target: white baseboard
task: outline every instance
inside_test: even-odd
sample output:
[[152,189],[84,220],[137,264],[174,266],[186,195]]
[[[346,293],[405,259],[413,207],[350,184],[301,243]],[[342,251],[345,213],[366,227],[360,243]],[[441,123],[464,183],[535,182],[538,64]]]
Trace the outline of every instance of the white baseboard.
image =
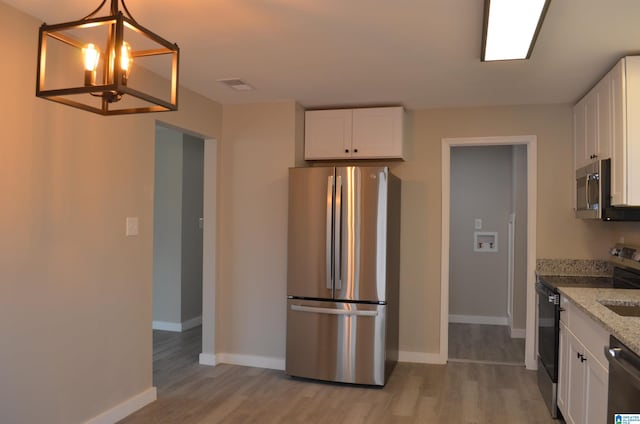
[[157,391],[155,387],[151,387],[143,392],[131,398],[87,421],[86,424],[113,424],[123,419],[157,399]]
[[158,330],[176,332],[181,332],[182,328],[180,323],[161,321],[155,321],[155,319],[152,323],[152,329],[154,330]]
[[181,327],[182,331],[185,331],[199,326],[202,325],[202,316],[199,316],[182,322]]
[[420,363],[429,364],[446,364],[446,359],[442,359],[439,353],[409,352],[411,351],[398,351],[399,355],[398,360],[400,362]]
[[474,324],[497,325],[508,325],[508,317],[485,316],[465,315],[459,315],[449,314],[449,323],[461,323]]
[[158,321],[154,320],[152,323],[152,327],[154,330],[158,330],[176,332],[180,332],[185,331],[198,326],[202,325],[202,315],[183,322],[174,322]]
[[517,338],[521,339],[526,338],[526,329],[522,329],[510,328],[510,337],[513,338]]
[[217,353],[214,359],[217,363],[225,363],[229,364],[247,366],[279,370],[285,370],[285,359],[272,357],[224,353]]
[[215,354],[205,353],[200,353],[199,358],[199,364],[203,365],[212,366],[216,366],[218,362]]

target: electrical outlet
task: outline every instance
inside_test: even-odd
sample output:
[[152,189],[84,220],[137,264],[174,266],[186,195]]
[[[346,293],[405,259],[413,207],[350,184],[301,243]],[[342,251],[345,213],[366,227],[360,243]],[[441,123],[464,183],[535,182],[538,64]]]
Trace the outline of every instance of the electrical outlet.
[[477,230],[481,230],[482,228],[482,219],[477,218],[474,223],[476,231]]

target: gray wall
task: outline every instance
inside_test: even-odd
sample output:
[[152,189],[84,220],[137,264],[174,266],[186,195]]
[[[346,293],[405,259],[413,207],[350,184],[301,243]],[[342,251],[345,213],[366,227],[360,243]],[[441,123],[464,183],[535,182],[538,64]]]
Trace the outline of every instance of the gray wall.
[[[508,222],[512,206],[512,146],[483,146],[481,147],[453,147],[451,153],[451,232],[450,277],[450,314],[493,317],[507,317]],[[482,219],[482,231],[498,231],[498,253],[474,252],[474,221],[477,217]]]
[[182,135],[179,131],[157,126],[156,134],[154,193],[154,231],[153,290],[153,320],[166,322],[181,323],[181,286],[182,272],[181,268],[182,196],[183,151]]
[[154,262],[153,285],[153,320],[168,323],[179,324],[202,315],[202,252],[203,234],[199,224],[203,209],[204,140],[167,128],[158,126],[156,130],[154,205]]
[[203,232],[198,221],[203,217],[203,205],[204,151],[204,140],[185,134],[183,139],[182,210],[182,249],[181,256],[182,260],[181,273],[182,290],[181,295],[181,318],[183,322],[202,315],[202,257]]

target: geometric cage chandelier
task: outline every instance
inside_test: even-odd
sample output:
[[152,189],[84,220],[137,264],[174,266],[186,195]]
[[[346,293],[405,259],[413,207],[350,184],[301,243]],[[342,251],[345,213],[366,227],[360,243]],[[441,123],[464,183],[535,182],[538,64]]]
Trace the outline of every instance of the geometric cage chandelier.
[[[42,24],[39,33],[36,96],[67,105],[103,115],[116,115],[177,110],[178,87],[179,49],[176,43],[171,43],[137,23],[128,10],[124,0],[111,0],[109,16],[94,17],[105,6],[106,0],[101,3],[91,14],[77,21],[52,25]],[[119,2],[126,14],[119,10]]]

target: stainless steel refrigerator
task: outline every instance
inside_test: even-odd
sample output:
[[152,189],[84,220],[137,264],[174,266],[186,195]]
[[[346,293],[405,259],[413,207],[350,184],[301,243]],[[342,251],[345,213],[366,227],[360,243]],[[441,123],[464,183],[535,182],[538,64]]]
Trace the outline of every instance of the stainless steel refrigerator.
[[398,350],[398,323],[400,224],[400,180],[391,174],[387,167],[347,167],[330,167],[290,168],[289,174],[288,257],[286,371],[289,375],[308,378],[356,384],[384,385],[397,360]]

